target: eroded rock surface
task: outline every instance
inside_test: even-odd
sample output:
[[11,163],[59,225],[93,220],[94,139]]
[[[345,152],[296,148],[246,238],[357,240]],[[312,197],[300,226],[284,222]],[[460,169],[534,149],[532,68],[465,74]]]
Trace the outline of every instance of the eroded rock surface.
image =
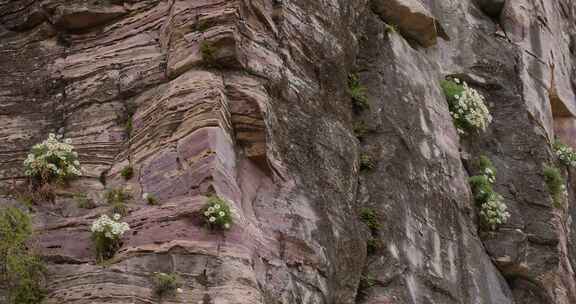
[[[477,1],[365,0],[285,1],[243,0],[112,0],[106,1],[0,0],[0,205],[17,204],[15,190],[24,180],[22,162],[31,146],[53,132],[72,138],[83,165],[83,176],[66,187],[58,187],[55,201],[39,201],[33,206],[37,245],[48,265],[47,303],[156,303],[151,278],[152,272],[178,272],[184,280],[183,291],[163,303],[304,303],[309,304],[388,303],[563,304],[576,303],[576,249],[573,175],[568,174],[569,202],[562,208],[554,208],[542,174],[543,166],[554,161],[551,144],[555,135],[576,146],[576,109],[574,75],[576,5],[568,0]],[[448,75],[458,76],[485,95],[495,120],[485,133],[459,138],[438,82]],[[100,215],[110,210],[103,197],[108,190],[122,187],[133,194],[126,220],[132,228],[110,265],[97,265],[91,245],[89,225]],[[467,179],[473,172],[471,162],[482,154],[490,157],[499,171],[495,189],[502,194],[513,217],[495,232],[480,231]],[[236,224],[226,233],[209,232],[197,214],[212,192],[231,202]],[[367,91],[370,109],[353,112],[347,82],[353,72]],[[375,209],[380,223],[375,252],[366,252],[370,234],[358,215],[363,208]],[[73,193],[84,193],[96,202],[96,209],[79,209]],[[368,153],[376,161],[373,171],[359,171],[359,154]],[[362,120],[369,132],[359,141],[352,127]],[[129,164],[135,168],[135,177],[126,182],[119,172]],[[162,204],[150,207],[141,194],[151,194]]]

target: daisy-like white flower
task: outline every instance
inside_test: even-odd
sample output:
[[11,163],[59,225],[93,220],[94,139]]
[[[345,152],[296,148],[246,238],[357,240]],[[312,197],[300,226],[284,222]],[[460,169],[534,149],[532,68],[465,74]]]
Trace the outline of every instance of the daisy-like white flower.
[[209,220],[209,222],[215,222],[216,220],[216,218],[214,217],[210,217]]
[[225,212],[221,211],[217,214],[221,217],[224,217],[225,216]]
[[77,153],[73,151],[74,148],[71,144],[71,140],[67,139],[61,140],[61,136],[57,136],[51,133],[46,140],[33,146],[30,152],[24,162],[24,171],[26,175],[36,178],[48,183],[56,179],[67,179],[80,176],[81,172],[80,164]]

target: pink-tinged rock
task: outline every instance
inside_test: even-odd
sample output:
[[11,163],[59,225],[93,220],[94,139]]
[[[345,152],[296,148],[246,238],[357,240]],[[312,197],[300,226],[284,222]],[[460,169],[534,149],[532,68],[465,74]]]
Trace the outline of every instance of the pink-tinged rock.
[[84,3],[86,4],[66,5],[61,5],[56,8],[51,18],[56,26],[69,30],[79,30],[91,28],[111,21],[127,13],[126,9],[122,6],[116,5],[107,5],[104,3],[97,5]]

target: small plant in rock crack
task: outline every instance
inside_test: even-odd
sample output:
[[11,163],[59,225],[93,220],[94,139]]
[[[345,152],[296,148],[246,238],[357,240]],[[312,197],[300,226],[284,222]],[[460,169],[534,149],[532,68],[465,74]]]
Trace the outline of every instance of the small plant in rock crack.
[[363,223],[366,224],[369,229],[373,232],[377,232],[380,228],[381,227],[380,222],[379,222],[377,213],[374,209],[370,208],[362,208],[360,212],[360,218]]
[[154,293],[157,297],[162,298],[166,296],[174,295],[176,293],[182,293],[182,289],[180,288],[182,285],[180,277],[177,274],[173,273],[154,272],[153,278],[154,288]]
[[24,162],[25,174],[31,178],[35,184],[39,185],[51,183],[52,181],[65,182],[81,175],[81,169],[77,152],[75,152],[70,139],[62,139],[62,137],[51,133],[46,140],[33,146],[30,152]]
[[367,253],[368,255],[372,255],[376,253],[379,248],[381,248],[382,245],[380,241],[377,237],[371,236],[367,240]]
[[215,66],[216,64],[216,54],[217,50],[212,42],[207,41],[203,41],[200,45],[200,53],[201,51],[203,61],[209,66]]
[[32,225],[30,215],[26,212],[14,207],[5,207],[0,210],[0,285],[7,291],[8,303],[13,304],[37,304],[42,301],[46,294],[43,284],[46,270],[42,261],[31,249],[28,245],[32,236]]
[[396,25],[392,24],[385,23],[384,28],[386,33],[388,34],[393,33],[397,33],[398,31],[398,29]]
[[375,253],[380,246],[380,242],[378,236],[379,231],[381,227],[378,217],[377,213],[374,209],[370,208],[363,208],[360,212],[360,220],[369,228],[370,232],[370,236],[367,241],[367,253],[371,254]]
[[159,204],[159,203],[155,196],[149,193],[143,193],[142,198],[146,201],[148,205],[154,206]]
[[561,174],[559,169],[550,166],[546,166],[543,171],[546,184],[549,192],[552,197],[553,201],[555,207],[560,208],[564,205],[564,199],[567,195],[567,192],[564,179]]
[[358,121],[353,123],[353,131],[356,137],[360,140],[364,139],[369,132],[370,131],[366,125],[363,121]]
[[486,177],[489,183],[494,184],[496,180],[496,173],[497,173],[496,169],[489,158],[484,155],[481,155],[478,160],[478,166],[480,170],[482,175]]
[[125,133],[128,138],[130,138],[133,130],[133,117],[137,110],[137,105],[132,102],[128,102],[124,104],[124,110],[119,117],[118,116],[117,122],[119,125],[123,125],[125,129]]
[[134,175],[134,171],[132,166],[128,165],[129,166],[125,166],[120,172],[121,176],[126,180],[128,180],[132,179],[133,175]]
[[363,171],[373,170],[375,168],[375,164],[373,159],[370,155],[366,153],[362,153],[360,156],[360,162],[359,160],[360,166],[360,170]]
[[364,110],[369,108],[368,97],[366,93],[366,88],[360,84],[359,77],[355,74],[350,74],[348,77],[348,89],[351,96],[352,100],[353,109],[357,112]]
[[232,223],[232,219],[230,207],[228,203],[224,200],[220,198],[215,196],[210,196],[207,203],[201,211],[205,221],[211,229],[230,229]]
[[564,144],[557,139],[553,145],[555,153],[560,162],[564,165],[570,167],[576,167],[576,153],[572,148],[565,144]]
[[202,33],[208,30],[211,26],[210,22],[206,20],[200,20],[194,25],[193,29]]
[[100,262],[106,261],[113,257],[120,247],[121,245],[121,239],[124,233],[130,229],[128,223],[120,222],[121,214],[114,214],[112,218],[108,217],[107,215],[103,215],[95,221],[93,223],[91,227],[92,238],[97,259]]
[[486,105],[484,96],[474,89],[469,87],[467,83],[455,78],[441,81],[441,86],[448,102],[449,110],[454,122],[454,124],[459,134],[463,134],[474,131],[484,131],[492,121],[492,117]]
[[373,275],[369,274],[363,274],[360,278],[357,293],[357,300],[360,300],[364,298],[368,295],[368,290],[376,285],[377,280],[376,279]]
[[499,225],[506,223],[510,216],[502,196],[493,190],[493,185],[496,180],[496,170],[489,158],[485,156],[481,156],[477,163],[479,174],[471,177],[469,181],[473,192],[475,201],[480,209],[480,215],[483,225],[494,231]]
[[112,206],[112,212],[117,213],[123,216],[127,215],[129,210],[128,206],[126,205],[127,201],[131,199],[132,197],[130,193],[123,189],[118,188],[116,189],[112,189],[107,191],[105,195],[106,200],[108,204]]

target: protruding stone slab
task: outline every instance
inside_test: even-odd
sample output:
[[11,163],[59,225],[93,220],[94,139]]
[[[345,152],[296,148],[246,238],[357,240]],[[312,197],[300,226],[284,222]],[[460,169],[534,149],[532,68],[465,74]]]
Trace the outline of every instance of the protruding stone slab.
[[107,6],[96,6],[80,5],[76,6],[72,5],[60,6],[55,10],[53,17],[54,23],[59,27],[70,30],[81,30],[97,26],[113,20],[118,17],[124,15],[128,11],[122,6],[117,5]]
[[424,47],[429,47],[435,45],[437,41],[437,37],[441,37],[449,41],[448,37],[441,25],[437,20],[421,3],[416,0],[377,0],[373,2],[373,9],[385,22],[393,26],[396,26],[403,35],[416,41]]

